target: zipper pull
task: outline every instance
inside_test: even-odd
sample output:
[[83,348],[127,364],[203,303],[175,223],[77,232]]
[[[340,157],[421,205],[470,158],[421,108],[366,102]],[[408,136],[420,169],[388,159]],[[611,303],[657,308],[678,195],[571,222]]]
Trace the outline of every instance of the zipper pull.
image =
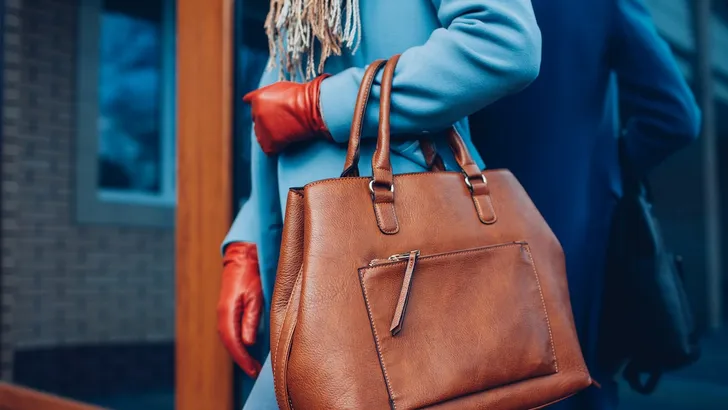
[[409,259],[410,253],[415,251],[419,256],[419,250],[409,252],[400,254],[395,254],[390,256],[385,259],[375,259],[369,262],[369,267],[373,267],[379,265],[389,263],[403,261]]
[[389,258],[396,257],[402,258],[397,260],[402,260],[406,257],[408,261],[400,292],[399,298],[395,310],[390,329],[392,336],[396,336],[402,330],[404,318],[409,298],[412,280],[417,260],[420,254],[419,250],[414,250],[406,254],[394,255]]
[[388,257],[388,261],[394,262],[401,261],[409,259],[412,252],[417,252],[419,255],[419,251],[415,250],[410,252],[399,254],[392,255]]

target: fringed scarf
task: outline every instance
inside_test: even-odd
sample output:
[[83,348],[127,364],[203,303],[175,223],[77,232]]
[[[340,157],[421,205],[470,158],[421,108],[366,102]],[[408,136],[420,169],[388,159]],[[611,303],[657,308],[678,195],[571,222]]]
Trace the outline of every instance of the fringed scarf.
[[[332,55],[341,55],[342,48],[346,47],[353,53],[358,49],[361,39],[361,26],[359,0],[270,0],[270,9],[265,22],[265,29],[269,40],[270,58],[267,68],[271,69],[276,66],[280,67],[279,79],[294,78],[299,75],[306,81],[323,72],[325,62]],[[319,58],[318,65],[315,61],[315,56],[318,52]]]

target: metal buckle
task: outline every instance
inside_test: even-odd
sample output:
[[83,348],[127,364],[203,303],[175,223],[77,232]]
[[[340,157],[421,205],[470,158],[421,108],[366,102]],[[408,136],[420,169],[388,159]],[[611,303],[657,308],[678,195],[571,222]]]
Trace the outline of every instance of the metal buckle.
[[[369,189],[372,195],[374,195],[374,179],[371,179],[369,183]],[[392,183],[389,188],[390,192],[394,193],[394,187]]]
[[[468,175],[465,175],[464,179],[467,186],[472,193],[473,191],[473,186]],[[487,185],[487,181],[485,176],[482,173],[481,175],[483,183]]]

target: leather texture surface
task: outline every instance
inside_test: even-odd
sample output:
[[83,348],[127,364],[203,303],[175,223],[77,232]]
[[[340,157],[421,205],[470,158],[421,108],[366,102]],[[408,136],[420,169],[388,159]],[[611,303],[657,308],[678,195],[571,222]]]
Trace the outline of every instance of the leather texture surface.
[[[270,320],[271,324],[271,350],[275,352],[280,341],[281,332],[294,287],[300,272],[302,261],[302,247],[283,247],[281,251],[278,275],[272,299]],[[303,243],[303,196],[301,192],[296,190],[291,190],[288,195],[284,229],[282,233],[282,241],[286,243]],[[273,364],[275,369],[277,355],[272,354]]]
[[[506,170],[479,171],[456,131],[449,134],[450,143],[462,172],[433,172],[393,175],[388,153],[387,109],[381,109],[379,141],[373,159],[374,177],[345,177],[314,182],[289,194],[281,257],[273,302],[272,351],[277,400],[281,409],[534,409],[567,397],[589,386],[592,382],[582,356],[573,322],[561,246],[515,177]],[[347,164],[353,163],[358,137],[355,117]],[[396,56],[387,62],[384,79],[397,63]],[[387,107],[388,87],[383,87],[381,107]],[[381,65],[371,65],[366,75],[374,75]]]

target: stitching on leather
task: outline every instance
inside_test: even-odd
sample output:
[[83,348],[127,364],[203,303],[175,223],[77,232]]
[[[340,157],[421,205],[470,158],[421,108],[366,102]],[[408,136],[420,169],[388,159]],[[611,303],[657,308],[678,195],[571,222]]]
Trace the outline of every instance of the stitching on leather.
[[542,289],[539,276],[537,271],[535,265],[529,246],[527,244],[522,247],[528,255],[530,260],[532,269],[536,278],[537,284],[539,291],[546,320],[550,338],[552,354],[553,354],[554,364],[555,371],[558,373],[558,361],[557,359],[550,320],[546,306],[545,300]]
[[[297,324],[297,320],[298,314],[292,319],[291,327],[293,328],[286,340],[286,344],[288,347],[286,350],[286,359],[280,359],[285,361],[285,367],[281,370],[285,372],[283,376],[283,382],[284,386],[279,385],[275,376],[273,378],[274,386],[274,390],[276,393],[281,392],[280,388],[285,388],[285,394],[291,410],[293,410],[293,407],[287,385],[287,376],[288,356],[290,355],[292,339],[295,332],[295,328]],[[289,300],[288,311],[291,307],[290,302],[292,299],[296,289],[299,285],[302,279],[303,264],[299,271],[299,276],[298,276]],[[276,354],[278,351],[278,346],[280,343],[280,336],[279,341],[276,346]],[[273,369],[278,370],[274,365]]]
[[[286,304],[286,314],[293,298],[295,294],[295,290],[298,285],[298,282],[301,280],[303,268],[303,264],[299,269],[291,293]],[[275,349],[271,351],[278,352],[278,347],[280,343],[280,338],[283,331],[283,327],[284,323],[281,324],[281,328],[275,341]],[[276,368],[276,364],[277,360],[275,358],[277,354],[275,355],[271,355],[272,363],[273,368]],[[284,317],[284,321],[285,323],[285,315]],[[274,385],[275,383],[275,377],[274,379]]]
[[290,334],[287,338],[286,344],[288,347],[286,350],[286,356],[287,356],[285,365],[283,369],[284,373],[283,378],[284,386],[280,386],[285,389],[285,395],[289,404],[292,410],[293,410],[292,400],[289,393],[288,388],[287,381],[288,373],[287,375],[288,360],[292,346],[291,347],[293,335],[295,334],[295,328],[297,324],[297,319],[298,315],[296,315],[291,326],[294,327]]
[[[374,73],[367,80],[366,86],[365,90],[366,90],[364,102],[361,106],[358,112],[358,116],[354,117],[360,119],[357,128],[357,134],[356,132],[357,140],[356,149],[353,158],[352,162],[352,166],[359,161],[358,160],[361,142],[361,136],[365,119],[364,118],[364,113],[366,110],[370,98],[372,85],[375,80],[378,73],[386,62],[387,61],[381,61],[372,72]],[[346,168],[348,169],[350,166]]]
[[[457,251],[447,252],[442,254],[426,256],[428,255],[418,257],[419,261],[426,260],[435,260],[447,257],[471,253],[481,252],[485,252],[499,249],[514,246],[522,247],[529,244],[526,242],[510,242],[500,244],[488,245],[476,248]],[[370,266],[359,268],[366,272],[380,269],[389,268],[398,264],[406,264],[408,261],[400,261],[398,262],[393,262],[380,265]]]
[[[398,220],[394,208],[394,204],[390,203],[374,203],[375,216],[377,220],[377,223],[381,231],[388,234],[392,234],[398,232]],[[381,214],[383,205],[387,205],[389,204],[391,205],[390,209],[391,209],[392,216],[394,220],[394,227],[390,229],[391,228],[385,228],[386,224],[384,224],[382,217],[381,219]]]
[[[450,252],[438,255],[420,257],[420,260],[435,260],[447,257],[471,253],[492,251],[504,248],[517,246],[525,250],[528,255],[530,264],[535,276],[539,293],[544,311],[554,363],[554,369],[555,373],[559,372],[551,325],[542,290],[539,277],[530,251],[529,244],[524,241],[500,244],[498,244],[479,248]],[[382,269],[388,269],[394,266],[409,263],[406,261],[388,263],[384,265],[370,266],[359,268],[359,278],[363,293],[372,331],[374,335],[377,353],[384,375],[385,381],[392,406],[396,410],[396,406],[393,397],[392,389],[381,352],[381,346],[374,322],[366,289],[364,282],[364,277],[366,273]],[[436,404],[451,402],[459,398],[453,398]],[[471,394],[478,394],[489,391],[485,389]],[[551,404],[563,400],[572,396],[568,396],[550,403]],[[535,407],[529,410],[539,409],[545,406]],[[542,377],[552,376],[553,374],[539,376]]]
[[364,119],[364,114],[367,108],[371,94],[371,88],[374,81],[380,69],[383,64],[378,64],[376,69],[373,69],[372,74],[367,78],[366,87],[366,92],[364,96],[364,101],[361,105],[360,109],[357,114],[358,123],[357,130],[357,145],[359,145],[361,140],[361,135],[365,118]]
[[378,203],[374,203],[375,218],[376,218],[378,226],[381,228],[382,224],[380,216],[379,205]]
[[479,201],[477,197],[474,195],[472,195],[473,200],[478,216],[481,221],[481,222],[485,223],[483,216],[483,212]]
[[363,281],[364,271],[363,269],[359,269],[359,279],[365,301],[368,316],[375,341],[376,349],[380,364],[383,374],[391,405],[393,410],[396,410],[396,404],[393,398],[393,393],[389,378],[381,351],[381,347],[379,337],[374,322],[366,288]]
[[493,218],[490,220],[486,222],[491,224],[496,222],[498,218],[495,209],[495,207],[493,203],[492,198],[490,194],[489,193],[486,197],[489,203],[490,207],[492,211]]
[[490,199],[490,195],[485,195],[489,203],[491,211],[491,214],[493,217],[487,220],[484,218],[485,216],[483,209],[477,196],[472,195],[473,201],[475,205],[478,216],[481,222],[485,224],[493,224],[497,219],[493,205]]
[[555,400],[549,402],[545,404],[534,407],[529,408],[528,410],[539,410],[560,402],[570,398],[574,396],[580,392],[575,392],[568,395]]
[[[463,141],[462,136],[454,125],[451,128],[454,133]],[[476,165],[471,156],[471,160],[463,164],[464,165]],[[466,152],[468,152],[466,147],[459,143],[458,145],[461,145],[461,148]]]
[[[460,178],[462,178],[462,173],[453,171],[424,171],[420,172],[414,172],[398,174],[394,174],[394,178],[403,176],[414,177],[422,177],[436,175],[456,175]],[[328,183],[333,183],[336,181],[345,181],[364,180],[369,181],[373,178],[369,177],[338,177],[330,178],[312,182],[305,185],[304,188],[317,185]]]
[[393,233],[397,232],[398,228],[398,221],[396,213],[394,208],[394,204],[392,203],[388,203],[386,207],[383,207],[389,210],[391,214],[391,218],[394,222],[393,228],[386,233]]

